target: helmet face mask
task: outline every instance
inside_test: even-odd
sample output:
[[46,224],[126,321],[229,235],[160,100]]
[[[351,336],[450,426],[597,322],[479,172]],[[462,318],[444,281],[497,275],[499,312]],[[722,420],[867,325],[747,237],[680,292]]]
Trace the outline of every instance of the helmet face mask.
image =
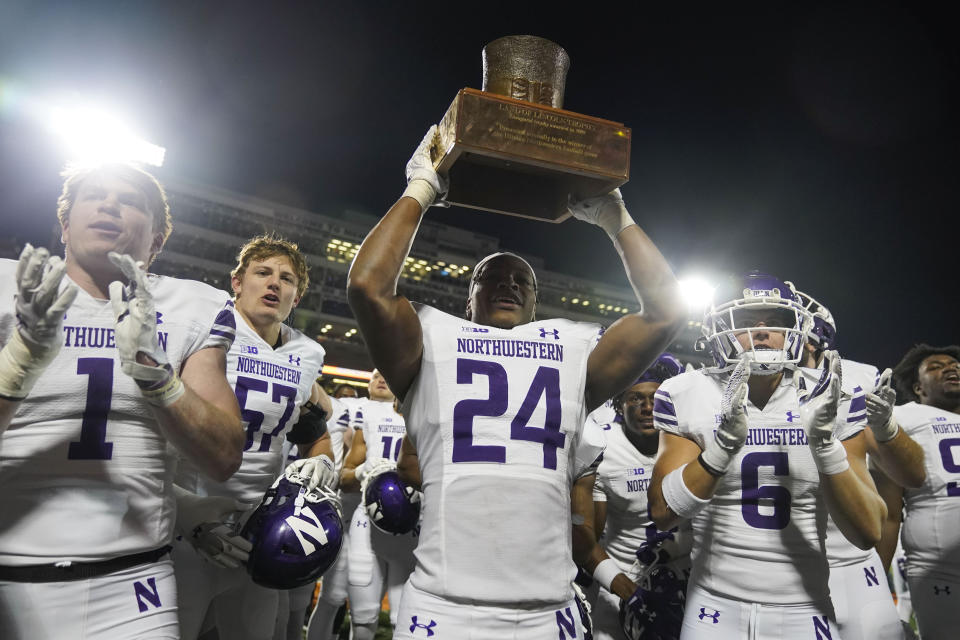
[[261,503],[253,512],[244,525],[241,534],[253,545],[247,564],[247,570],[256,584],[275,589],[289,589],[315,581],[335,562],[343,542],[343,525],[339,510],[339,501],[334,493],[321,487],[308,491],[297,476],[289,478],[281,476],[266,493]]
[[[828,308],[808,294],[798,291],[796,293],[801,304],[811,315],[813,321],[807,333],[807,341],[819,350],[835,349],[837,334],[836,322]],[[794,286],[788,282],[789,286]]]
[[767,375],[779,372],[786,366],[797,365],[802,357],[802,348],[807,339],[807,333],[812,325],[812,316],[800,303],[792,287],[772,276],[753,272],[737,279],[725,295],[720,290],[705,313],[702,329],[705,343],[708,344],[716,366],[722,370],[732,368],[742,360],[750,361],[752,374]]

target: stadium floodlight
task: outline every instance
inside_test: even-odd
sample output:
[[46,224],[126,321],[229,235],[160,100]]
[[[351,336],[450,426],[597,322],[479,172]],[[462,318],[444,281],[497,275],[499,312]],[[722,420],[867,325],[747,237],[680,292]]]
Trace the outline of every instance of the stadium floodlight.
[[698,276],[681,277],[678,282],[682,296],[686,302],[690,313],[701,313],[711,301],[714,289],[706,280]]
[[124,119],[101,108],[89,106],[75,108],[53,107],[48,111],[48,125],[51,131],[61,139],[69,161],[82,163],[123,162],[135,162],[159,167],[163,164],[165,149],[149,142],[137,135]]

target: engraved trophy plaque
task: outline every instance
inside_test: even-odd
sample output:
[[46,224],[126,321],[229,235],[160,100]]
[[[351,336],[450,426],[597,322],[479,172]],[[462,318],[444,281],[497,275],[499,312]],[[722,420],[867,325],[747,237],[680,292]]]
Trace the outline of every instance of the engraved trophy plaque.
[[445,201],[460,206],[560,223],[570,215],[567,206],[569,197],[583,198],[601,195],[625,183],[629,177],[631,130],[622,124],[561,109],[569,60],[565,51],[555,43],[535,36],[507,36],[490,43],[483,50],[483,90],[462,88],[441,120],[431,153],[436,170],[450,179],[450,189]]

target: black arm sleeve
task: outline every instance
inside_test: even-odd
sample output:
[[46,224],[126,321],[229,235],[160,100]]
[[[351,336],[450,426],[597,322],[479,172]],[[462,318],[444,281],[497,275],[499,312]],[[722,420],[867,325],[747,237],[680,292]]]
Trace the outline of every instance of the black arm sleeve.
[[307,444],[314,442],[327,432],[326,415],[325,411],[320,407],[308,401],[303,407],[305,409],[302,413],[298,421],[290,431],[286,435],[287,440],[296,445]]

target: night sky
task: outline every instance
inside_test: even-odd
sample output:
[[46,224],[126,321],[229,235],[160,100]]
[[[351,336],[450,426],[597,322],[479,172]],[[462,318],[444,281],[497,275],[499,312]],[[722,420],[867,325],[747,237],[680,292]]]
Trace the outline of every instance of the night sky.
[[[761,269],[791,280],[832,308],[844,356],[889,367],[915,342],[957,343],[955,239],[953,220],[958,209],[958,53],[955,22],[939,9],[796,7],[787,4],[654,7],[652,3],[590,4],[560,10],[561,4],[471,3],[10,2],[0,2],[0,204],[5,232],[44,243],[49,237],[63,156],[22,96],[82,96],[119,106],[149,139],[168,148],[165,166],[156,174],[218,186],[332,215],[348,207],[380,215],[402,193],[404,164],[428,126],[442,116],[458,89],[481,86],[481,47],[502,35],[528,33],[554,39],[570,54],[565,108],[621,122],[633,128],[631,180],[623,189],[626,205],[681,275],[695,273],[716,281],[722,273]],[[603,233],[573,221],[557,226],[460,209],[431,210],[429,217],[501,237],[503,246],[545,257],[549,269],[626,285],[618,259]]]

